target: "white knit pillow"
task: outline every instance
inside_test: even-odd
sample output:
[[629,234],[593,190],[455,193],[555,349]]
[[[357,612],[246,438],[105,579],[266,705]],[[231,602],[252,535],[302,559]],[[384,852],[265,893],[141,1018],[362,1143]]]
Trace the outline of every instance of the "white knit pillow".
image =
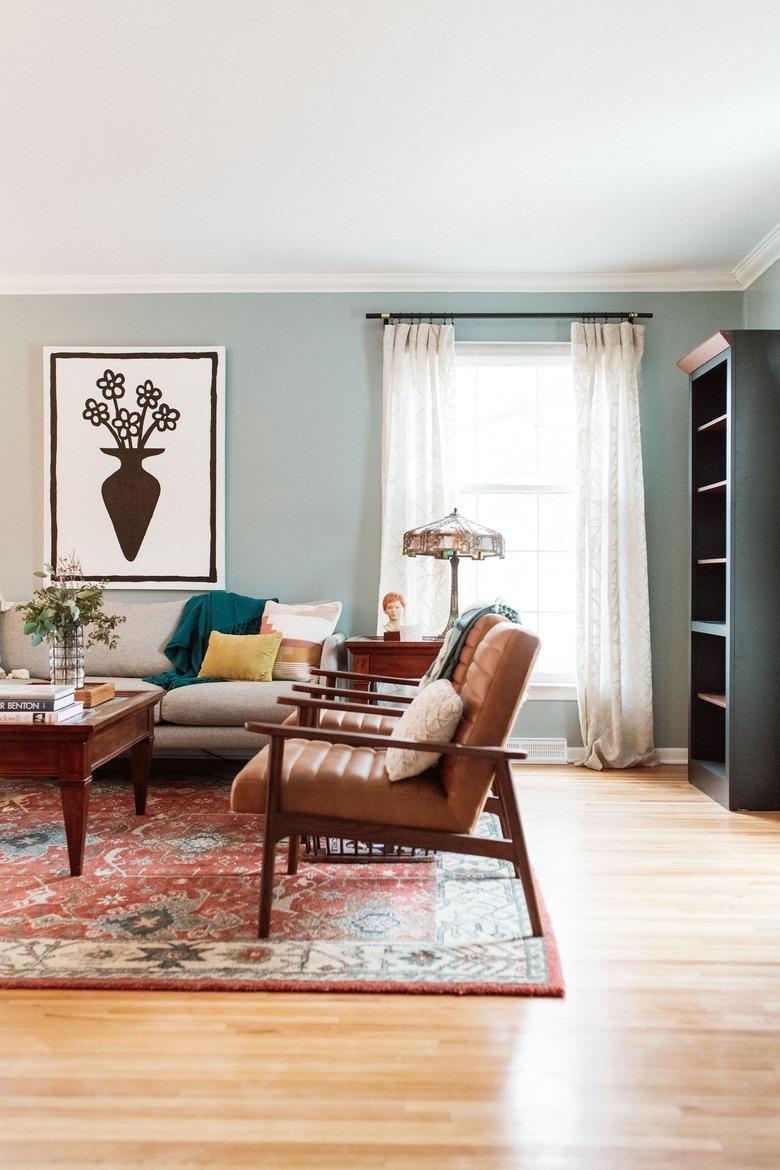
[[[462,717],[463,709],[462,701],[449,680],[442,679],[432,682],[416,696],[394,728],[391,738],[409,739],[426,742],[450,742]],[[386,752],[385,765],[389,780],[394,781],[419,775],[434,765],[440,757],[440,753],[398,748],[388,748]]]

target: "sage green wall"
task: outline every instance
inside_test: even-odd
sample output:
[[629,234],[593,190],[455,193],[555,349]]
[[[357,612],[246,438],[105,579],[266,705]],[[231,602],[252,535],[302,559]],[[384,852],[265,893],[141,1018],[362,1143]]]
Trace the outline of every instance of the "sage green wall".
[[745,323],[747,328],[756,329],[780,329],[780,261],[776,261],[745,293]]
[[[742,293],[537,294],[468,294],[434,295],[324,294],[56,296],[3,297],[0,301],[0,410],[0,459],[3,505],[0,511],[0,589],[14,599],[28,595],[42,557],[42,345],[159,345],[224,344],[227,348],[227,585],[237,591],[297,600],[332,596],[344,600],[343,628],[357,633],[371,630],[375,612],[379,551],[381,392],[381,325],[363,318],[371,310],[552,311],[637,308],[656,314],[647,325],[642,409],[656,713],[656,743],[681,747],[687,740],[687,382],[674,363],[681,354],[719,328],[743,325]],[[459,321],[456,334],[460,340],[568,340],[567,321]],[[525,734],[562,734],[577,743],[576,704],[532,702],[524,706],[518,730]]]

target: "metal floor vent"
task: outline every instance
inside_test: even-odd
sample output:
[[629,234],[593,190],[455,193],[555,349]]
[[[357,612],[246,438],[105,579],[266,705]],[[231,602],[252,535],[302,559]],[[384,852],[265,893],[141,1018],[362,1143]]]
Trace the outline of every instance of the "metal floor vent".
[[552,763],[565,764],[567,760],[567,741],[563,738],[508,738],[507,747],[514,750],[521,750],[529,753],[526,761],[516,761],[520,764],[527,763]]

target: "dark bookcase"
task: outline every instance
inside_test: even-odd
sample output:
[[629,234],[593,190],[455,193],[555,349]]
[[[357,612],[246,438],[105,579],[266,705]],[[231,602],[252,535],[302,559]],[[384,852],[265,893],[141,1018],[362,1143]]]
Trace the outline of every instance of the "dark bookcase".
[[690,377],[691,569],[689,772],[691,782],[730,810],[780,810],[780,330],[737,330],[720,332],[677,362]]

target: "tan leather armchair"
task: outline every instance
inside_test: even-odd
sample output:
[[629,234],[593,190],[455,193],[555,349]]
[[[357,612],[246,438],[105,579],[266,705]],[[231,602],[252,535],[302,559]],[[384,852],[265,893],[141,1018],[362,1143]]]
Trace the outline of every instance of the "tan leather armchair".
[[[451,681],[463,700],[464,714],[451,744],[421,744],[358,731],[300,725],[248,723],[246,729],[271,736],[271,742],[238,773],[231,792],[231,808],[237,812],[266,812],[261,883],[259,937],[269,936],[276,844],[289,837],[288,874],[297,872],[300,837],[304,834],[334,836],[498,858],[510,861],[523,885],[534,937],[543,933],[510,767],[512,760],[524,758],[525,753],[504,749],[540,646],[538,637],[496,614],[481,617],[470,630]],[[443,753],[437,765],[419,776],[392,784],[383,765],[387,746],[425,748]],[[485,808],[498,814],[504,837],[493,839],[475,836],[478,821]],[[305,700],[329,711],[362,706],[314,698]],[[371,713],[370,704],[352,714]]]

